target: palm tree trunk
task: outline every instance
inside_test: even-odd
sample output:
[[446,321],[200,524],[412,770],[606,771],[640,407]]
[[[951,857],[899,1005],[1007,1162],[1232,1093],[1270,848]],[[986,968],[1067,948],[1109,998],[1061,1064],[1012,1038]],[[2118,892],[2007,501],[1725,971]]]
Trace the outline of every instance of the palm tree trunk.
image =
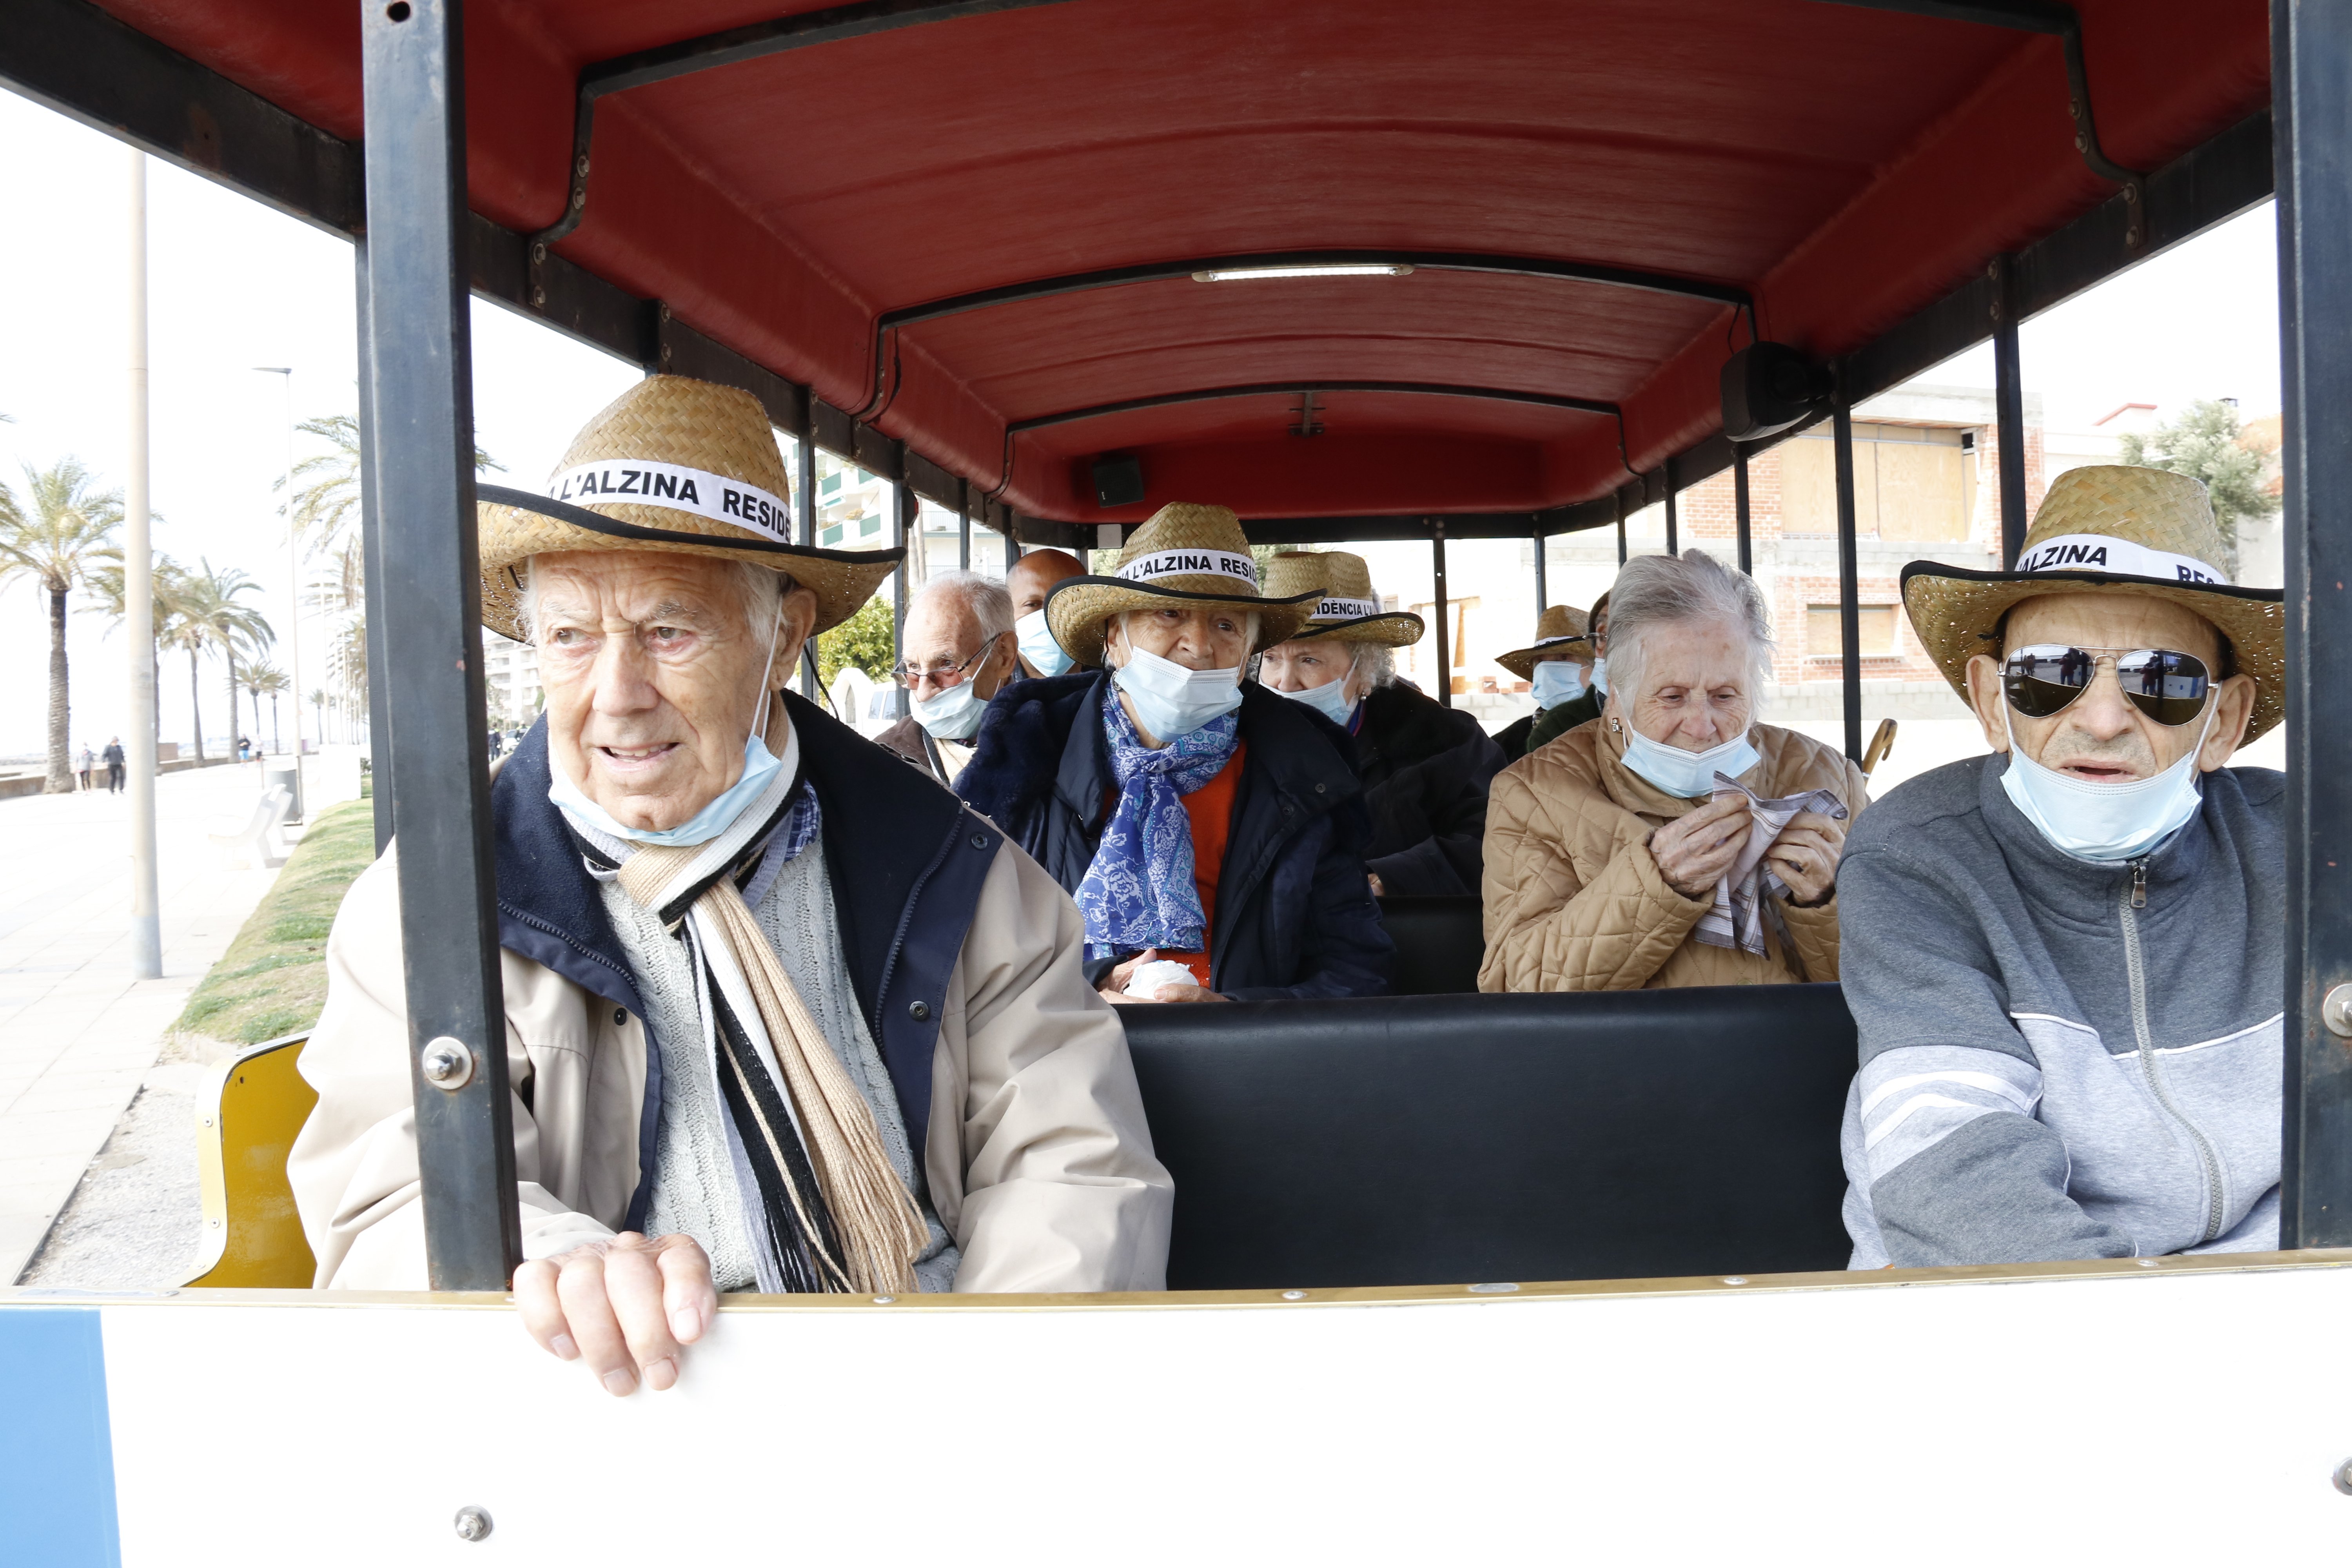
[[273,751],[282,752],[282,734],[279,723],[279,709],[278,693],[272,692],[271,721],[272,742]]
[[68,758],[68,679],[66,638],[67,584],[48,583],[50,637],[48,732],[48,753],[45,793],[69,793],[76,787]]
[[194,733],[194,749],[195,761],[201,764],[205,757],[199,700],[199,673],[196,649],[192,647],[189,650],[190,660],[192,727]]
[[238,727],[238,711],[236,702],[237,685],[237,674],[233,656],[228,662],[228,679],[226,701],[226,713],[229,732],[225,742],[226,756],[234,762],[238,756],[236,731]]
[[254,730],[257,752],[258,752],[259,742],[258,738],[261,732],[261,721],[259,704],[260,692],[257,688],[249,688],[248,692],[255,717]]

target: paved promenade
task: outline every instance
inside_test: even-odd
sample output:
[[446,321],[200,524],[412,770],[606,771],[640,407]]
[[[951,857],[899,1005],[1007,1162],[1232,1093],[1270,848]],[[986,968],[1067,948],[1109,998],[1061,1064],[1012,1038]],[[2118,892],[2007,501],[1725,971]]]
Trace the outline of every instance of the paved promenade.
[[129,973],[130,874],[127,796],[100,793],[0,800],[0,836],[10,870],[0,881],[0,1283],[15,1281],[139,1089],[185,997],[235,935],[276,874],[267,870],[227,870],[206,835],[241,828],[261,788],[261,768],[248,763],[167,774],[156,784],[163,978],[134,982]]

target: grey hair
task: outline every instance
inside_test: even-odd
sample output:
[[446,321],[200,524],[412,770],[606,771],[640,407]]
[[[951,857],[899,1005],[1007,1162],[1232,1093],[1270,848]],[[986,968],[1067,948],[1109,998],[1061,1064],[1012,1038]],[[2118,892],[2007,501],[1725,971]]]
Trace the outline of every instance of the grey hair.
[[1391,684],[1395,679],[1394,649],[1388,645],[1367,642],[1357,642],[1350,668],[1350,678],[1360,678],[1366,693]]
[[977,624],[984,644],[1013,631],[1014,621],[1013,602],[1003,584],[975,573],[959,570],[935,574],[917,596],[918,600],[936,595],[950,595],[963,605]]
[[[753,561],[717,560],[723,577],[733,584],[747,627],[757,631],[768,627],[777,616],[782,596],[795,585],[788,574]],[[527,641],[537,643],[539,588],[535,568],[536,556],[522,563],[519,618]]]
[[1749,576],[1727,568],[1700,549],[1693,548],[1676,556],[1647,555],[1632,558],[1621,568],[1608,597],[1609,688],[1612,696],[1622,696],[1628,705],[1643,687],[1647,637],[1653,630],[1696,622],[1723,622],[1739,630],[1747,645],[1747,694],[1752,706],[1759,702],[1770,668],[1774,647],[1769,610],[1760,589]]

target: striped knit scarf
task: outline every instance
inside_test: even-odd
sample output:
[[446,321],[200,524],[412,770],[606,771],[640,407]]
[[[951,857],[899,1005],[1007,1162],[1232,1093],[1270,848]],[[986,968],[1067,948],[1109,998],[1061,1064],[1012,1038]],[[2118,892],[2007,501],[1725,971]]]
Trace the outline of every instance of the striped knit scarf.
[[908,1292],[917,1288],[911,1264],[929,1242],[926,1221],[889,1160],[870,1110],[770,945],[748,900],[770,883],[777,868],[818,836],[814,793],[796,779],[796,739],[772,784],[728,829],[703,845],[675,847],[633,844],[599,833],[583,835],[617,864],[620,887],[686,943],[694,970],[706,1051],[730,1118],[730,1142],[751,1189],[742,1194],[760,1289],[764,1291]]

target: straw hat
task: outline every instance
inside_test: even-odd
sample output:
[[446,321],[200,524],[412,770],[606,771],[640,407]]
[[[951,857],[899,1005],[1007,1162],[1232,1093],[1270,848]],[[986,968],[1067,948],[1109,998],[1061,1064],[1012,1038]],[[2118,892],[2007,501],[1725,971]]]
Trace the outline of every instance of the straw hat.
[[1311,590],[1321,595],[1305,627],[1295,635],[1300,639],[1375,643],[1395,647],[1414,646],[1423,638],[1426,628],[1422,616],[1407,612],[1382,612],[1365,562],[1360,555],[1337,551],[1321,552],[1285,552],[1272,556],[1265,570],[1267,596],[1278,599]]
[[2224,551],[2204,485],[2191,477],[2144,467],[2095,466],[2067,470],[2053,482],[2028,533],[2015,572],[1972,571],[1922,560],[1906,566],[1902,582],[1906,609],[1924,647],[1965,700],[1967,662],[1973,654],[1997,654],[2000,619],[2013,605],[2032,597],[2076,593],[2124,594],[2164,598],[2183,605],[2215,626],[2234,649],[2237,669],[2258,682],[2247,742],[2267,731],[2283,719],[2284,686],[2284,592],[2233,586],[2221,564]]
[[1321,590],[1314,587],[1283,598],[1269,598],[1260,594],[1255,560],[1235,512],[1223,506],[1180,502],[1165,505],[1131,532],[1111,576],[1082,575],[1064,579],[1050,591],[1045,607],[1048,626],[1059,646],[1078,664],[1097,669],[1104,665],[1105,621],[1116,613],[1180,605],[1223,605],[1260,614],[1260,629],[1253,653],[1291,638],[1306,622]]
[[482,621],[493,630],[520,640],[524,563],[534,554],[557,552],[651,550],[761,563],[787,574],[818,599],[815,632],[826,630],[855,614],[896,569],[904,550],[842,552],[793,544],[789,482],[766,411],[748,391],[682,377],[656,374],[635,384],[579,431],[541,495],[500,486],[478,485]]
[[1495,662],[1520,679],[1531,680],[1537,661],[1544,656],[1568,650],[1587,655],[1591,652],[1587,637],[1589,619],[1585,612],[1565,605],[1547,607],[1539,616],[1535,642],[1528,647],[1496,656]]

